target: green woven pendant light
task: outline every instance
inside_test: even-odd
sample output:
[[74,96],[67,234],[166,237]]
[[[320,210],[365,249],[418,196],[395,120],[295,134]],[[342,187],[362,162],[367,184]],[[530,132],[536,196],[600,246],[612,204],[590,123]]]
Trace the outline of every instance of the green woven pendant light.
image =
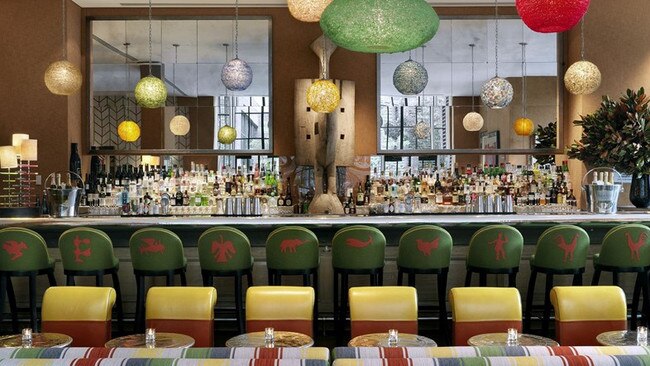
[[432,7],[424,0],[334,0],[325,10],[321,17],[320,24],[324,34],[339,46],[353,51],[369,53],[391,53],[407,51],[421,46],[433,38],[439,28],[439,17]]

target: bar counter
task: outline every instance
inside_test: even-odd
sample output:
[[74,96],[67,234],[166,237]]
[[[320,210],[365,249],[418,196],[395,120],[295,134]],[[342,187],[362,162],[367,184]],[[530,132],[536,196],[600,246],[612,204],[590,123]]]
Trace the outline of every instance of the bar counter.
[[[133,314],[135,298],[135,284],[128,245],[130,235],[140,228],[155,226],[164,227],[173,231],[183,240],[188,261],[187,276],[189,285],[201,286],[201,277],[196,244],[201,233],[210,227],[221,225],[228,225],[241,229],[251,240],[254,264],[254,285],[267,285],[265,241],[268,234],[276,228],[289,225],[298,225],[306,227],[314,231],[321,243],[321,260],[319,272],[319,308],[322,315],[332,313],[332,275],[330,242],[336,230],[349,225],[364,224],[378,227],[387,238],[384,285],[396,285],[396,267],[397,247],[401,234],[409,228],[421,224],[434,224],[442,226],[450,232],[454,241],[449,276],[448,288],[462,286],[465,274],[465,261],[469,240],[474,232],[485,225],[503,223],[512,225],[522,232],[526,245],[522,254],[517,282],[521,294],[525,297],[530,269],[529,260],[538,237],[546,229],[560,223],[575,224],[584,228],[589,234],[591,242],[586,269],[583,279],[584,283],[590,283],[593,275],[592,256],[600,251],[600,244],[606,232],[616,225],[632,222],[650,225],[650,214],[644,211],[622,212],[618,214],[602,215],[585,213],[569,215],[464,214],[448,215],[356,216],[327,216],[216,217],[124,217],[0,219],[0,227],[18,226],[31,228],[44,236],[52,256],[57,262],[55,272],[59,284],[65,284],[57,243],[60,234],[71,227],[87,226],[104,230],[112,238],[116,255],[120,261],[120,274],[126,314]],[[417,277],[418,296],[421,304],[435,304],[437,300],[435,282],[430,274]],[[217,307],[234,305],[233,284],[231,279],[220,279],[215,283],[219,296]],[[635,276],[631,275],[621,275],[621,285],[631,299]],[[539,282],[535,292],[535,304],[543,303],[543,285]],[[488,277],[488,285],[504,286],[507,278]],[[355,277],[350,280],[350,286],[368,284],[367,276]],[[571,285],[571,276],[556,276],[555,285]],[[20,301],[25,301],[24,286],[14,284]],[[288,276],[284,283],[291,285],[301,285],[301,279]],[[93,278],[79,279],[76,283],[94,285]],[[601,284],[610,284],[611,278],[606,274],[601,280]],[[151,284],[164,285],[164,279],[158,277]],[[45,281],[39,280],[39,293],[44,292]]]

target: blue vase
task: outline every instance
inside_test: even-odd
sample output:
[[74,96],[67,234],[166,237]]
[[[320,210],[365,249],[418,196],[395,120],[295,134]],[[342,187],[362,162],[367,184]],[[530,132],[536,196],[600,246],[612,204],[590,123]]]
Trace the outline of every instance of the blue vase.
[[633,174],[632,179],[629,197],[631,202],[635,207],[640,208],[648,208],[650,205],[650,176],[647,174]]

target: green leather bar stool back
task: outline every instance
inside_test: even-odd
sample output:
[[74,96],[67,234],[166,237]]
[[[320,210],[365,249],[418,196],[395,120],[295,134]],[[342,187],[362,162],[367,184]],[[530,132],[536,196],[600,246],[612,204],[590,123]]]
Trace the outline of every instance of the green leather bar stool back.
[[165,276],[166,280],[166,285],[171,287],[174,283],[174,276],[179,274],[182,287],[187,285],[185,273],[187,262],[183,249],[182,241],[176,234],[169,230],[161,228],[145,228],[137,231],[131,236],[129,243],[131,258],[137,285],[136,314],[136,327],[139,331],[144,329],[145,300],[145,277]]
[[557,225],[544,231],[540,236],[537,242],[534,253],[530,259],[531,273],[527,290],[526,304],[524,322],[524,329],[530,330],[532,315],[534,295],[537,274],[542,273],[546,275],[542,324],[543,333],[548,334],[551,306],[550,295],[555,275],[573,275],[573,286],[581,286],[590,240],[589,236],[585,230],[573,225]]
[[302,276],[303,282],[303,286],[312,286],[315,292],[314,315],[314,334],[317,334],[316,328],[318,321],[318,269],[320,261],[319,248],[319,242],[317,237],[312,231],[302,227],[296,226],[286,226],[277,229],[270,233],[266,241],[266,255],[268,274],[268,285],[282,285],[282,275],[297,275]]
[[97,287],[104,287],[104,275],[111,275],[113,286],[116,292],[116,307],[119,331],[123,332],[123,310],[121,288],[118,274],[119,270],[119,261],[114,253],[112,241],[106,233],[97,229],[80,227],[67,230],[59,237],[58,243],[67,286],[75,286],[75,276],[94,276]]
[[[18,333],[18,310],[12,281],[12,277],[28,277],[30,316],[30,327],[38,332],[36,292],[36,278],[40,275],[47,275],[50,286],[56,286],[56,281],[54,275],[54,261],[49,255],[45,241],[37,232],[24,228],[5,228],[0,231],[0,274],[0,308],[4,309],[5,295],[8,299],[12,316],[12,324],[14,333]],[[2,320],[3,311],[0,310],[0,320]]]
[[397,285],[402,286],[404,273],[408,275],[408,286],[415,287],[416,274],[435,274],[437,278],[439,321],[440,330],[447,330],[447,313],[446,304],[447,282],[453,242],[451,235],[445,230],[437,226],[429,225],[419,225],[408,230],[402,234],[399,242],[397,262],[398,272]]
[[641,224],[623,224],[613,228],[604,236],[600,253],[595,254],[593,259],[594,267],[594,274],[591,285],[599,285],[601,272],[611,272],[614,286],[619,286],[619,273],[637,273],[636,277],[631,308],[631,325],[633,330],[637,327],[638,310],[641,292],[643,295],[643,305],[642,314],[646,322],[650,320],[649,315],[649,308],[650,294],[647,275],[650,268],[650,245],[647,241],[650,237],[650,228]]
[[386,240],[382,232],[374,227],[359,225],[355,225],[338,230],[332,240],[332,263],[334,275],[334,310],[335,322],[338,344],[342,340],[344,324],[347,316],[349,280],[349,275],[370,275],[370,286],[381,286],[383,282],[383,274]]
[[199,258],[204,286],[214,286],[214,277],[233,277],[235,281],[235,301],[239,333],[245,333],[245,315],[243,283],[242,277],[246,275],[248,287],[253,286],[252,272],[253,268],[253,260],[250,242],[247,236],[239,230],[231,227],[221,226],[208,229],[200,236],[198,244]]
[[508,274],[508,287],[516,287],[516,275],[519,269],[519,264],[523,248],[523,238],[520,232],[516,229],[510,226],[504,225],[491,225],[482,228],[475,232],[470,240],[469,248],[466,262],[467,272],[465,282],[466,287],[470,286],[473,273],[479,273],[479,285],[483,287],[487,286],[487,274]]

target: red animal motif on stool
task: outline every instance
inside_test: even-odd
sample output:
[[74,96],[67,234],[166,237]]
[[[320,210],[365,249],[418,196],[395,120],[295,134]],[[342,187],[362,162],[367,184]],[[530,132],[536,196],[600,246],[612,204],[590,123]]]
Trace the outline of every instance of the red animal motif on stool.
[[346,239],[346,242],[347,246],[351,247],[360,248],[364,248],[372,244],[372,238],[369,234],[368,240],[364,242],[357,239],[351,238]]
[[631,260],[640,261],[640,248],[646,244],[647,235],[642,232],[639,236],[638,241],[634,242],[632,238],[631,234],[626,232],[625,235],[627,239],[627,243],[630,250]]
[[23,251],[28,249],[27,245],[23,242],[19,242],[11,240],[10,240],[6,242],[5,242],[2,247],[8,254],[12,256],[10,261],[14,261],[18,259],[23,256]]
[[564,263],[568,262],[566,261],[572,262],[574,257],[574,252],[577,244],[578,234],[575,234],[570,244],[567,244],[564,238],[560,235],[557,236],[556,239],[557,246],[564,251],[563,262]]
[[416,239],[417,247],[417,249],[421,252],[426,256],[430,256],[432,251],[433,250],[437,250],[439,246],[440,237],[439,239],[439,237],[429,242],[420,239]]
[[152,238],[145,238],[141,240],[144,244],[139,248],[140,254],[151,253],[164,253],[165,249],[165,247],[162,243],[161,241],[157,241],[156,239]]
[[78,235],[73,241],[73,244],[75,248],[73,252],[75,257],[75,262],[78,263],[83,263],[82,256],[85,257],[90,257],[91,253],[91,248],[89,247],[85,249],[81,249],[81,245],[84,244],[90,246],[91,242],[89,238],[80,239]]
[[502,233],[498,233],[497,238],[494,240],[487,243],[490,245],[494,245],[495,255],[495,260],[498,261],[504,259],[506,259],[506,253],[504,249],[504,245],[509,242],[508,241],[508,237],[506,236]]
[[293,253],[295,253],[297,248],[298,247],[307,243],[307,240],[295,239],[284,239],[280,244],[280,249],[282,253],[288,252]]
[[231,241],[224,241],[223,237],[224,236],[220,235],[220,241],[212,241],[211,252],[214,256],[216,263],[227,263],[236,253],[236,249]]

